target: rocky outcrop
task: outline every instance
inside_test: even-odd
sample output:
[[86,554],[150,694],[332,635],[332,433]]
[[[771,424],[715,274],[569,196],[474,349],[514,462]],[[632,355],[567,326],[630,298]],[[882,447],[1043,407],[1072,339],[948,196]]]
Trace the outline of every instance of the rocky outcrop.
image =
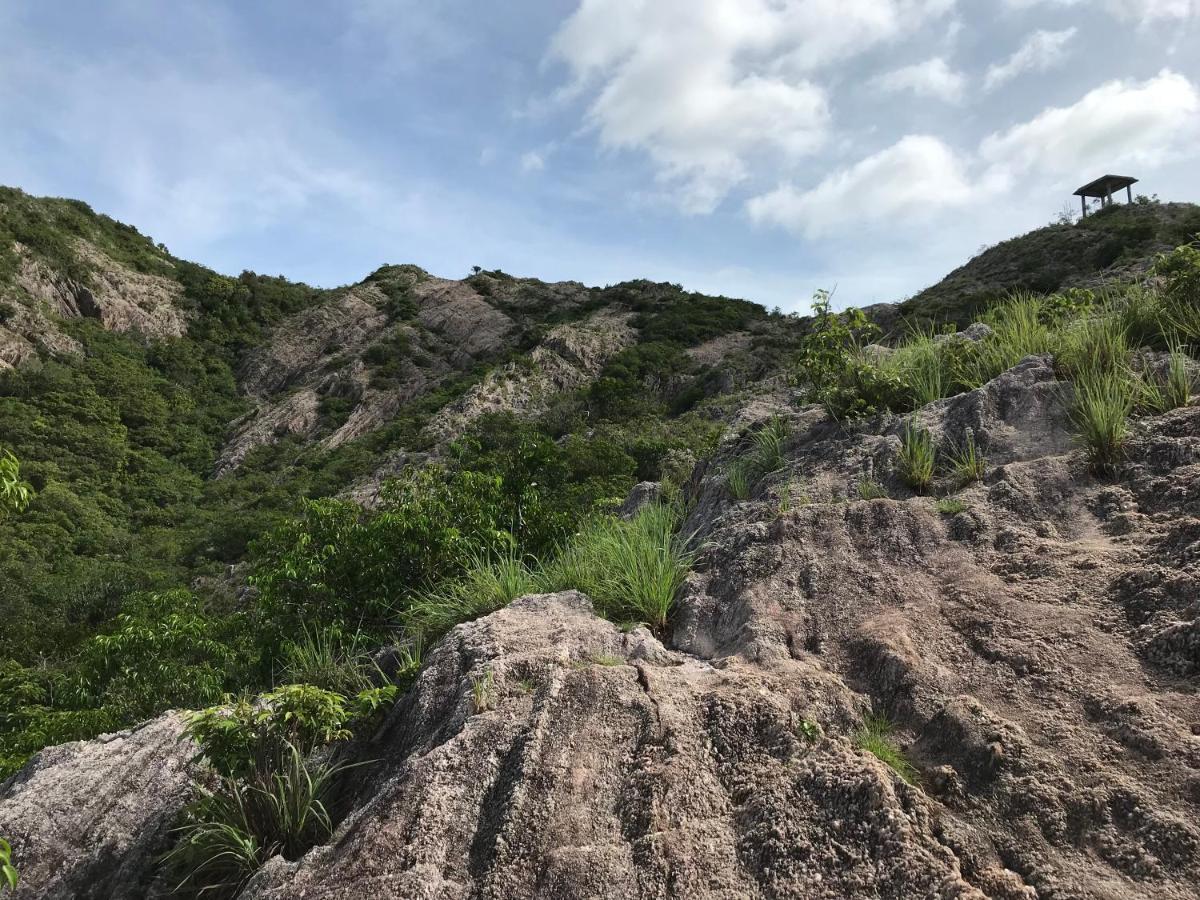
[[[716,665],[670,652],[642,628],[626,634],[594,615],[588,598],[571,593],[526,597],[485,619],[458,627],[433,653],[416,686],[378,738],[378,769],[359,787],[364,804],[343,823],[332,841],[295,864],[276,859],[244,893],[250,898],[338,898],[878,896],[981,897],[963,878],[955,855],[940,841],[932,805],[872,757],[855,749],[843,734],[857,719],[857,701],[845,686],[804,662],[783,661],[771,669],[732,660]],[[827,736],[807,739],[795,727],[804,716],[828,723]]]
[[151,894],[159,856],[169,845],[169,831],[191,793],[191,762],[196,747],[183,737],[183,720],[180,714],[169,714],[133,730],[104,736],[95,740],[49,748],[36,755],[21,772],[0,786],[0,834],[11,842],[21,880],[14,900],[132,900]]
[[490,373],[458,401],[442,411],[427,429],[435,439],[445,441],[461,435],[473,421],[488,413],[504,411],[513,412],[523,417],[532,417],[546,411],[555,397],[588,384],[597,377],[606,362],[636,339],[636,331],[629,325],[632,314],[604,311],[578,323],[561,325],[552,329],[526,359],[508,364]]

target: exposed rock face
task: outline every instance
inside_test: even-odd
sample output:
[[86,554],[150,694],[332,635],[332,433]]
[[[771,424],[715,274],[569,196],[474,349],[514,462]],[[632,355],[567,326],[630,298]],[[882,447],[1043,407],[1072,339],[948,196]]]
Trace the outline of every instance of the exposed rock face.
[[83,240],[76,242],[76,252],[89,269],[90,280],[87,285],[77,283],[24,254],[16,278],[16,285],[35,301],[45,303],[52,312],[67,318],[94,318],[110,331],[137,331],[153,338],[179,337],[186,332],[186,318],[179,302],[183,289],[178,283],[166,278],[137,272],[117,262]]
[[446,409],[430,427],[430,433],[441,441],[460,436],[474,420],[490,412],[511,411],[529,417],[545,412],[554,396],[587,384],[598,376],[604,365],[612,356],[635,340],[637,332],[628,324],[632,314],[604,311],[582,322],[557,326],[549,332],[544,340],[533,350],[527,363],[511,363],[491,373],[478,385],[466,393],[462,399]]
[[169,845],[169,830],[190,794],[191,780],[190,762],[197,748],[183,737],[182,715],[168,714],[134,730],[105,736],[93,741],[61,745],[42,751],[19,773],[0,786],[0,834],[12,843],[21,881],[15,896],[19,900],[94,900],[144,897],[151,893],[159,856]]
[[785,660],[770,669],[730,659],[718,666],[670,653],[643,629],[625,634],[595,616],[585,596],[568,593],[524,598],[484,620],[458,627],[433,653],[414,690],[381,735],[378,771],[361,787],[365,802],[341,827],[332,842],[293,865],[276,860],[245,893],[250,898],[326,897],[330,898],[875,896],[980,897],[962,877],[953,853],[938,840],[930,801],[841,737],[808,743],[793,731],[799,715],[845,726],[856,720],[855,698],[843,685],[807,663]]

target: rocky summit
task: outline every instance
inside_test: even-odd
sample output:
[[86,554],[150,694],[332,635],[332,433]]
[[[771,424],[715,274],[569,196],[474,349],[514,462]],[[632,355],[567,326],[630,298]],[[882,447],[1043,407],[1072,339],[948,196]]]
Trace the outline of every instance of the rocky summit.
[[0,774],[0,836],[10,844],[17,898],[197,897],[284,898],[1193,898],[1200,894],[1200,314],[1200,210],[1181,204],[1136,204],[1029,234],[978,256],[943,283],[897,306],[793,316],[640,281],[598,289],[483,272],[449,281],[412,266],[385,266],[357,285],[322,291],[249,273],[230,279],[188,262],[78,203],[0,195],[0,435],[12,500],[0,519]]

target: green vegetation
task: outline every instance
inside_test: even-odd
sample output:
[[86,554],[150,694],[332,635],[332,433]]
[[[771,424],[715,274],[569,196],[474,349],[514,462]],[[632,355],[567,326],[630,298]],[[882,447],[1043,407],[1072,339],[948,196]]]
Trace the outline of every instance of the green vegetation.
[[858,483],[857,488],[859,497],[864,500],[887,499],[889,495],[885,487],[877,481],[873,479],[863,478]]
[[893,735],[894,728],[890,721],[883,716],[870,715],[865,718],[863,726],[854,734],[854,742],[857,747],[870,753],[894,771],[901,779],[910,784],[915,784],[918,780],[918,773],[916,768],[898,745]]
[[987,467],[987,458],[978,447],[972,434],[968,434],[966,439],[961,446],[951,451],[949,462],[954,478],[960,486],[984,479]]
[[482,677],[472,679],[472,708],[475,713],[480,713],[488,711],[494,708],[496,701],[496,694],[493,670],[488,669]]
[[19,882],[19,872],[12,863],[12,849],[8,841],[0,838],[0,886],[14,893]]
[[631,522],[607,517],[594,519],[568,540],[561,553],[547,564],[542,575],[542,588],[548,592],[576,588],[591,597],[599,613],[614,622],[644,622],[657,631],[664,629],[676,595],[694,558],[677,532],[679,512],[669,505],[652,505],[643,508]]
[[965,502],[957,498],[942,498],[937,500],[935,505],[938,512],[943,515],[949,516],[953,516],[963,512],[968,508]]
[[[1073,384],[1072,418],[1091,467],[1098,472],[1114,473],[1130,431],[1130,416],[1137,412],[1161,412],[1188,403],[1195,387],[1189,375],[1189,356],[1200,351],[1200,244],[1188,244],[1158,256],[1151,285],[1114,286],[1100,293],[1073,289],[1046,296],[1025,292],[1011,294],[976,318],[989,328],[975,339],[937,333],[934,326],[912,327],[896,347],[866,350],[866,342],[878,333],[858,310],[832,313],[826,293],[816,296],[812,329],[800,339],[795,378],[805,399],[821,403],[836,418],[870,415],[883,410],[904,414],[932,401],[979,387],[1032,354],[1051,355],[1061,376]],[[917,491],[927,491],[933,479],[936,451],[930,438],[906,427],[900,461],[901,474]],[[970,438],[966,444],[950,452],[950,467],[959,484],[977,480],[986,472],[986,460]],[[1143,350],[1169,353],[1166,371],[1156,375],[1148,365],[1134,365]]]
[[753,488],[762,478],[784,468],[786,461],[782,448],[790,434],[790,427],[787,421],[775,415],[750,436],[750,447],[730,464],[727,473],[727,486],[735,499],[746,499]]
[[8,451],[0,447],[0,515],[12,512],[21,512],[26,509],[33,495],[33,491],[30,485],[21,479],[19,461]]
[[936,458],[936,450],[932,436],[927,430],[907,421],[901,436],[901,448],[898,460],[900,473],[904,481],[918,493],[925,493],[931,485],[935,474]]

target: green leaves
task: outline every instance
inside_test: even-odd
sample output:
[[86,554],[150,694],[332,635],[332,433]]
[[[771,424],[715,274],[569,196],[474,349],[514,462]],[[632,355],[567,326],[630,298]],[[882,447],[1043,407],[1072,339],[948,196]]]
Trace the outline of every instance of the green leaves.
[[19,881],[19,873],[12,863],[12,848],[8,842],[0,837],[0,887],[6,887],[11,892],[15,892]]
[[25,510],[33,496],[33,487],[20,478],[20,465],[16,457],[6,449],[0,449],[0,518],[9,512],[21,512]]

